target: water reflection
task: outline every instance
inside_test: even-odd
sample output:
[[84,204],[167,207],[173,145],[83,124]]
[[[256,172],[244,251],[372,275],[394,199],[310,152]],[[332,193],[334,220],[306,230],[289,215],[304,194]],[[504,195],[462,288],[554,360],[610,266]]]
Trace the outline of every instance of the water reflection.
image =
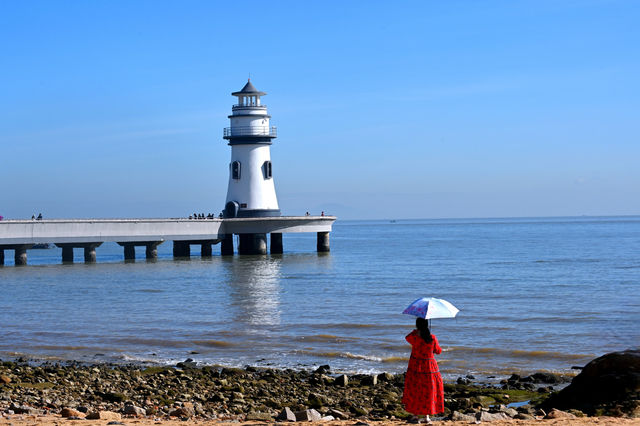
[[228,285],[231,290],[231,306],[236,312],[236,318],[240,321],[252,325],[280,325],[281,321],[280,299],[282,288],[280,281],[281,257],[255,256],[235,256],[229,259],[228,268]]

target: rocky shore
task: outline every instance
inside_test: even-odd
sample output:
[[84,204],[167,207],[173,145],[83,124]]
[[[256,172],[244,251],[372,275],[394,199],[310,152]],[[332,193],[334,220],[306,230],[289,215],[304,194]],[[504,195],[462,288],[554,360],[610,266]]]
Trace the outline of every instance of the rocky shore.
[[[401,402],[404,374],[352,375],[334,374],[327,365],[312,371],[296,371],[248,367],[243,369],[210,366],[200,367],[188,360],[173,367],[151,367],[112,365],[47,364],[35,365],[19,360],[0,363],[0,411],[5,419],[17,416],[59,415],[72,419],[96,419],[117,421],[124,418],[235,421],[330,421],[334,420],[375,421],[409,420],[412,416],[403,410]],[[572,408],[569,397],[561,397],[563,412],[549,403],[560,394],[555,389],[572,378],[546,373],[537,373],[524,377],[513,374],[497,385],[477,383],[473,377],[467,376],[445,385],[446,411],[436,419],[470,422],[514,419],[531,420],[538,418],[577,418],[589,415],[639,416],[636,382],[625,381],[624,401],[595,408],[582,404],[582,410]],[[627,369],[631,357],[626,355]]]

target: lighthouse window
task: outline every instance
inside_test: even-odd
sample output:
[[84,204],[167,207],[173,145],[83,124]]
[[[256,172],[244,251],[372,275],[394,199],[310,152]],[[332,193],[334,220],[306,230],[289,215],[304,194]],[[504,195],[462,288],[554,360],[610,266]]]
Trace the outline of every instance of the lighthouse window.
[[269,179],[272,178],[272,165],[271,161],[265,161],[263,165],[263,172],[265,179]]
[[236,161],[232,162],[231,167],[232,178],[235,179],[239,180],[241,176],[241,164],[239,161]]

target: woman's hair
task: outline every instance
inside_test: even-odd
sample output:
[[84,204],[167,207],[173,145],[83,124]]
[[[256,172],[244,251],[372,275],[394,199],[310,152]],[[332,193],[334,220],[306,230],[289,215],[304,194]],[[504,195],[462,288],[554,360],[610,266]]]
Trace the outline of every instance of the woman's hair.
[[426,319],[418,317],[417,319],[416,317],[416,327],[420,334],[422,338],[426,343],[430,343],[432,340],[432,338],[428,324],[428,322]]

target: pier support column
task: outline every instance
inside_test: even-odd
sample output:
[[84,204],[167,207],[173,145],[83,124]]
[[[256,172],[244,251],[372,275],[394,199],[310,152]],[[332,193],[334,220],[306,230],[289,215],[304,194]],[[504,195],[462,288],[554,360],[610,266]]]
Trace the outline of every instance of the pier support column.
[[16,247],[14,250],[14,260],[15,266],[22,266],[27,265],[27,248],[25,247]]
[[330,251],[329,236],[329,232],[317,232],[317,252],[328,252]]
[[282,233],[271,233],[270,236],[270,253],[273,254],[282,254],[283,252],[283,237]]
[[238,251],[240,255],[247,254],[267,254],[267,241],[266,233],[257,233],[255,234],[239,234],[240,240]]
[[157,259],[158,254],[157,247],[163,242],[149,242],[145,244],[146,248],[145,255],[146,253],[146,259],[148,260]]
[[103,243],[89,243],[91,244],[86,244],[83,246],[84,250],[84,259],[85,263],[95,263],[96,261],[96,248],[102,244]]
[[210,243],[202,243],[201,246],[201,257],[212,257],[212,244]]
[[125,243],[124,245],[123,243],[124,249],[124,260],[127,261],[135,261],[135,245],[131,243]]
[[233,236],[233,234],[226,234],[224,238],[221,242],[221,255],[224,256],[230,255],[234,255]]
[[177,257],[190,257],[190,245],[188,242],[180,241],[174,241],[173,244],[173,254],[174,258]]
[[0,266],[4,266],[4,249],[0,249]]
[[65,263],[73,263],[74,259],[73,246],[64,244],[66,245],[61,245],[62,249],[62,262]]

